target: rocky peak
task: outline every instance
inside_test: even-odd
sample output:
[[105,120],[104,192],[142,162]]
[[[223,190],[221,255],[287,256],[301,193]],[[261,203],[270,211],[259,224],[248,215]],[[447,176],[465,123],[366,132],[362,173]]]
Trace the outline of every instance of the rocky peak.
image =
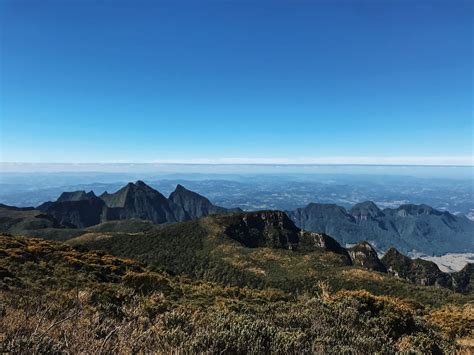
[[392,247],[385,253],[381,259],[382,263],[386,266],[388,272],[396,276],[401,278],[405,278],[410,271],[412,264],[412,259],[399,252],[397,249]]
[[423,204],[419,205],[411,204],[406,204],[400,206],[396,209],[397,215],[403,217],[409,216],[432,215],[438,215],[438,216],[442,214],[442,212],[435,209],[430,206]]
[[382,263],[378,257],[377,253],[373,247],[366,241],[362,241],[354,246],[347,249],[350,257],[353,264],[357,266],[361,266],[368,269],[382,272],[386,272],[386,267]]
[[208,202],[210,204],[212,203],[205,197],[197,193],[187,189],[183,186],[179,184],[178,184],[173,192],[170,195],[168,199],[173,200],[179,197],[180,198],[197,199],[204,202]]
[[453,282],[453,287],[456,291],[461,292],[466,292],[471,291],[472,293],[474,282],[474,263],[467,263],[464,268],[459,271],[452,274]]
[[350,257],[346,249],[344,248],[333,238],[324,233],[309,232],[301,230],[300,233],[300,242],[298,248],[298,250],[311,252],[312,251],[320,249],[338,254],[344,256],[345,261],[348,265],[352,264]]
[[420,259],[412,259],[404,255],[394,248],[390,248],[384,255],[381,260],[387,269],[388,273],[399,278],[421,285],[434,285],[442,287],[452,287],[453,282],[451,275],[442,272],[434,262]]
[[179,184],[178,183],[175,189],[175,192],[190,192],[190,190],[186,189],[183,185]]
[[370,218],[384,217],[384,214],[373,201],[367,201],[365,202],[359,203],[353,206],[351,210],[350,209],[350,214],[359,220],[366,220]]
[[117,208],[123,208],[127,206],[131,208],[134,205],[138,203],[153,202],[150,200],[160,201],[163,203],[166,199],[162,194],[148,185],[143,182],[139,180],[135,183],[129,183],[121,189],[116,192],[111,194],[107,193],[102,194],[100,198],[104,200],[108,207]]
[[168,199],[177,205],[183,208],[190,218],[197,218],[208,215],[215,214],[227,213],[229,211],[222,207],[214,205],[205,197],[195,192],[191,191],[187,189],[182,185],[178,184],[176,188],[170,195]]
[[83,228],[101,223],[102,219],[102,215],[106,204],[91,191],[89,193],[85,193],[85,191],[76,191],[74,192],[64,192],[55,202],[46,202],[36,208],[41,211],[55,218],[60,224],[71,227]]
[[306,207],[298,209],[292,212],[288,212],[295,218],[298,219],[310,218],[308,217],[319,219],[343,219],[347,221],[355,221],[353,216],[348,213],[344,207],[333,204],[310,203]]

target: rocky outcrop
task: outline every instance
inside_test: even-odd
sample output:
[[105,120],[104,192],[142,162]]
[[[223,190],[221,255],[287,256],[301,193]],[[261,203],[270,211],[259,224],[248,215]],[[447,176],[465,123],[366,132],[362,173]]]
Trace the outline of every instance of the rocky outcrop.
[[351,266],[352,262],[348,253],[346,249],[341,246],[335,239],[323,233],[310,232],[301,230],[300,233],[300,242],[297,250],[304,251],[309,251],[320,250],[329,251],[343,256],[346,263]]
[[346,249],[349,255],[353,265],[360,266],[372,270],[382,272],[387,272],[386,268],[380,260],[375,250],[367,241],[363,241],[354,246]]
[[331,252],[340,255],[345,264],[352,265],[348,252],[336,240],[325,234],[304,231],[295,226],[293,222],[288,218],[286,214],[280,211],[259,211],[255,212],[237,213],[230,216],[222,216],[219,218],[222,224],[225,225],[225,234],[229,237],[239,242],[245,246],[251,248],[263,247],[292,250],[300,252],[312,252],[316,251]]
[[56,202],[60,202],[77,201],[94,199],[97,197],[96,196],[93,191],[91,191],[87,193],[85,191],[81,190],[82,191],[67,192],[63,192],[57,200]]
[[380,261],[385,265],[388,273],[399,278],[404,279],[413,283],[421,285],[435,285],[435,286],[451,288],[453,287],[452,277],[447,273],[442,272],[434,262],[420,259],[412,259],[402,254],[394,248],[390,248],[385,254]]
[[383,212],[379,209],[377,205],[371,201],[367,201],[365,202],[356,204],[351,208],[350,213],[357,221],[372,220],[385,216]]
[[456,291],[465,293],[473,291],[474,279],[474,263],[468,263],[464,268],[457,272],[451,274],[452,278],[453,287]]
[[250,248],[263,247],[290,249],[297,247],[300,239],[300,231],[288,217],[284,212],[278,211],[259,211],[257,212],[250,212],[233,215],[230,217],[221,219],[226,225],[225,234],[231,238]]

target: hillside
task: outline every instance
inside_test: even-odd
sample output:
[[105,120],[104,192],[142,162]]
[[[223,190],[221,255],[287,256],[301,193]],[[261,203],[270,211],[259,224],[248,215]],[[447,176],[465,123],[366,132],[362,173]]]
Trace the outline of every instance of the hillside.
[[[461,289],[451,280],[458,274],[448,274],[441,272],[433,262],[424,262],[428,267],[424,275],[439,274],[451,282],[444,283],[437,282],[437,278],[407,277],[403,274],[387,273],[387,267],[368,243],[362,243],[355,248],[345,249],[331,237],[324,234],[302,231],[281,211],[261,211],[210,216],[186,222],[164,226],[137,233],[124,233],[91,231],[68,241],[70,245],[105,251],[118,256],[132,258],[148,264],[155,270],[163,271],[173,274],[184,274],[196,279],[218,282],[235,286],[248,286],[261,288],[270,287],[279,288],[286,291],[307,291],[313,289],[318,282],[325,281],[335,290],[346,288],[355,289],[364,288],[381,295],[388,293],[395,296],[404,296],[412,294],[426,302],[437,302],[439,294],[456,298],[448,289],[464,292],[468,288],[464,283]],[[419,287],[412,284],[433,285],[447,289]],[[360,278],[352,275],[365,275]]]
[[[431,308],[406,299],[374,295],[366,291],[335,291],[326,283],[321,283],[311,291],[297,293],[268,288],[260,289],[233,287],[201,280],[195,281],[151,270],[145,264],[109,255],[102,252],[82,251],[58,242],[2,235],[0,239],[0,297],[2,316],[0,320],[0,351],[13,353],[48,352],[91,353],[170,352],[281,353],[320,352],[325,353],[371,353],[375,352],[394,353],[398,351],[426,353],[453,353],[456,348],[456,338],[468,339],[472,334],[472,309],[460,295],[455,299],[457,304],[447,305],[450,297],[438,292],[438,298],[444,305],[440,308]],[[351,276],[369,278],[373,274],[359,271]],[[198,222],[187,222],[190,227]],[[291,252],[285,249],[277,249],[283,252]]]
[[305,207],[288,212],[289,217],[293,220],[298,227],[306,230],[326,233],[332,236],[343,245],[357,243],[362,240],[367,240],[380,251],[387,251],[392,246],[405,253],[420,252],[430,255],[440,255],[450,252],[471,252],[474,248],[474,222],[463,216],[456,216],[446,211],[440,211],[426,205],[403,205],[394,209],[389,208],[382,210],[372,202],[368,201],[354,205],[349,211],[342,207],[332,204],[322,204],[312,203]]

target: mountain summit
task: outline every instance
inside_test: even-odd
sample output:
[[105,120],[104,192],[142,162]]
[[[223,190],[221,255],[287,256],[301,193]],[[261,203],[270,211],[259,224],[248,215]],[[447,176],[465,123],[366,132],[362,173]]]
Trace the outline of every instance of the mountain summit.
[[229,210],[225,208],[218,206],[214,205],[205,197],[195,192],[191,191],[187,189],[182,185],[178,184],[175,190],[170,194],[169,199],[171,201],[177,205],[181,206],[190,218],[197,218],[213,214],[217,214],[226,213],[230,211],[239,211],[240,209]]
[[100,196],[107,206],[106,220],[114,220],[136,218],[153,221],[155,223],[170,223],[189,219],[182,207],[175,204],[159,192],[146,184],[142,181],[137,181],[135,184],[129,183],[124,187],[113,194],[105,193]]

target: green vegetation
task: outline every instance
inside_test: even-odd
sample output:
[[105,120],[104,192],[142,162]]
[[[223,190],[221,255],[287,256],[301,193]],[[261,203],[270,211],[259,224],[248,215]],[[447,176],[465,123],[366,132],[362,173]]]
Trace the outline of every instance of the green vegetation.
[[[398,351],[425,353],[454,353],[456,349],[454,336],[472,336],[467,310],[466,320],[460,328],[456,322],[452,327],[443,315],[443,309],[432,309],[416,302],[388,296],[377,296],[367,291],[332,290],[328,283],[321,282],[308,291],[298,293],[272,288],[259,289],[231,286],[153,271],[138,262],[113,256],[99,251],[82,251],[62,243],[29,238],[0,236],[0,351],[20,353],[51,352],[87,353],[148,352],[215,352],[238,353],[256,352],[297,353],[306,352],[329,353],[394,353]],[[203,249],[203,231],[196,227],[204,222],[189,222],[187,232],[195,232],[187,242],[189,246],[201,246],[192,255],[198,255]],[[361,269],[341,268],[341,275],[352,279],[384,276]],[[269,258],[284,258],[288,250],[280,250],[281,254],[270,254]],[[173,267],[178,268],[181,261],[177,261]],[[457,306],[464,310],[468,306]]]
[[[225,234],[230,226],[240,222],[241,214],[232,215],[212,216],[182,223],[164,226],[139,233],[88,233],[67,242],[71,245],[85,247],[92,250],[100,250],[117,256],[131,258],[146,264],[153,270],[175,275],[187,275],[193,279],[215,282],[230,286],[249,287],[262,289],[273,288],[296,294],[308,292],[314,294],[316,286],[319,282],[326,282],[335,291],[346,289],[365,289],[377,295],[390,295],[395,297],[408,298],[423,304],[437,306],[449,303],[461,304],[473,299],[473,295],[463,295],[441,288],[420,286],[395,278],[384,273],[366,270],[361,267],[348,266],[343,255],[316,248],[300,250],[296,246],[291,250],[280,248],[261,247],[249,248]],[[274,230],[268,227],[269,232],[267,236],[273,236]]]

